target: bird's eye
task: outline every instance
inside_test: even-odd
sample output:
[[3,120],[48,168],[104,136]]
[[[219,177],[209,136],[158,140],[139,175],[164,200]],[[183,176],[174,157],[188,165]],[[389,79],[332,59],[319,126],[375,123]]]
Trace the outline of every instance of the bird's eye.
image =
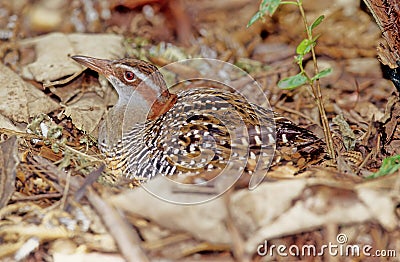
[[125,79],[129,82],[133,81],[135,77],[134,73],[130,71],[126,71],[124,75]]

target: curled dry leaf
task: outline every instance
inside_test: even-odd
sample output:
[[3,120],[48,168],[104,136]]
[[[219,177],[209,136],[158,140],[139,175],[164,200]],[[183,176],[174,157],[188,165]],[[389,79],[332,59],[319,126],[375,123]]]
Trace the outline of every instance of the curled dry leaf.
[[347,151],[352,150],[354,149],[356,141],[356,137],[353,131],[350,126],[346,121],[346,119],[342,116],[344,115],[338,115],[334,118],[333,118],[332,122],[339,126],[339,129],[342,136],[343,142],[345,146]]

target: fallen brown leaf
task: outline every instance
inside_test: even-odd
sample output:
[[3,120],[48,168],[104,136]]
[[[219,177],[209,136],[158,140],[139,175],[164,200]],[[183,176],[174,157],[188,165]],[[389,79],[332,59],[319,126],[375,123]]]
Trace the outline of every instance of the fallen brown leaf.
[[7,203],[11,197],[15,190],[16,166],[18,165],[19,161],[17,154],[17,140],[16,136],[12,136],[12,137],[5,141],[0,144],[0,208],[4,207]]
[[69,58],[69,56],[78,54],[104,58],[118,58],[123,56],[124,52],[122,45],[122,37],[111,34],[82,34],[76,33],[74,34],[53,33],[35,38],[23,40],[20,44],[23,46],[35,45],[37,59],[32,63],[27,65],[23,71],[23,77],[30,79],[34,79],[39,82],[43,82],[48,84],[53,81],[72,75],[77,75],[82,71],[82,67]]
[[23,81],[19,76],[10,69],[4,65],[0,63],[0,97],[6,98],[8,99],[2,99],[0,103],[0,114],[1,114],[13,121],[27,123],[30,117],[32,117],[42,113],[46,114],[61,107],[50,98],[32,85]]

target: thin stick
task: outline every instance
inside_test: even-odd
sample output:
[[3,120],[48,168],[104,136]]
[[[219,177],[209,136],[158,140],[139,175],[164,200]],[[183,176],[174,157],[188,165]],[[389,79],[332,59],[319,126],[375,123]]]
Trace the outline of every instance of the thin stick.
[[140,239],[136,231],[122,218],[120,213],[116,210],[99,196],[93,189],[89,187],[86,193],[86,196],[96,211],[101,216],[103,221],[111,234],[114,238],[120,250],[124,257],[128,261],[138,261],[145,262],[149,261],[149,260],[143,251],[140,246]]

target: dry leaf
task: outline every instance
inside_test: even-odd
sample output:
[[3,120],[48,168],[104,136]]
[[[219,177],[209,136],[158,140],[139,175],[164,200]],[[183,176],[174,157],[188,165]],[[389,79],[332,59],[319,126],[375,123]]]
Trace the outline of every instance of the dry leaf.
[[72,34],[53,33],[31,39],[26,39],[21,42],[22,45],[29,45],[34,44],[36,52],[36,61],[26,66],[23,71],[24,78],[34,79],[39,82],[44,82],[46,83],[78,73],[82,71],[82,67],[71,59],[69,56],[77,54],[103,58],[118,58],[124,56],[124,49],[122,45],[122,37],[114,34]]
[[59,262],[80,261],[87,261],[106,262],[110,261],[117,262],[122,262],[126,260],[120,255],[111,254],[97,253],[94,252],[90,253],[80,253],[81,251],[78,252],[74,254],[56,253],[55,253],[53,258],[55,262]]
[[[394,200],[390,194],[388,194],[388,191],[384,192],[378,190],[374,190],[370,188],[361,186],[357,189],[357,193],[360,200],[364,203],[366,207],[368,207],[369,211],[374,218],[379,221],[381,225],[389,231],[394,230],[399,224],[399,220],[395,213],[396,207],[399,203]],[[399,191],[398,189],[397,192],[393,192],[399,196]]]
[[0,113],[13,121],[27,123],[29,118],[37,115],[41,113],[47,114],[48,113],[59,108],[60,106],[50,98],[45,95],[44,93],[37,89],[32,85],[23,81],[19,76],[10,69],[4,65],[0,63],[0,97],[6,97],[0,103]]
[[273,183],[264,183],[252,191],[245,190],[241,190],[233,194],[231,200],[231,210],[235,223],[241,230],[245,237],[248,238],[257,231],[260,225],[269,224],[292,206],[292,201],[300,195],[306,185],[306,180],[300,179],[293,180],[281,181]]
[[347,65],[346,64],[345,70],[346,72],[351,73],[355,75],[373,77],[381,77],[381,73],[380,70],[376,70],[379,68],[379,61],[374,57],[370,58],[356,58],[350,59],[346,61]]
[[380,120],[384,115],[384,114],[377,106],[370,102],[366,101],[362,102],[360,102],[356,105],[355,110],[360,113],[360,115],[364,117],[366,119],[371,119],[372,116],[374,116],[373,120],[376,121]]
[[19,160],[17,154],[17,139],[14,135],[7,140],[0,144],[0,209],[6,205],[11,197],[15,190],[16,165],[17,167]]
[[354,149],[356,141],[356,137],[353,131],[348,123],[347,123],[345,118],[340,114],[333,118],[332,121],[335,124],[339,126],[339,129],[343,139],[343,142],[347,151],[352,150]]
[[[316,178],[306,178],[263,183],[253,191],[241,190],[232,193],[230,203],[230,209],[233,221],[242,235],[246,240],[246,251],[251,254],[255,252],[258,244],[272,238],[299,233],[315,229],[330,223],[341,225],[352,223],[361,223],[366,221],[377,220],[387,229],[393,229],[396,224],[395,207],[397,203],[391,198],[393,194],[389,191],[383,191],[378,188],[354,187],[354,182],[343,183]],[[232,237],[226,227],[227,215],[226,209],[222,198],[198,205],[185,206],[168,203],[153,196],[141,187],[112,197],[111,202],[117,207],[129,213],[133,213],[148,218],[162,226],[175,231],[185,231],[199,239],[208,241],[212,243],[226,243],[231,244]],[[382,205],[375,205],[378,200]],[[384,210],[377,207],[384,206]]]
[[[371,218],[369,211],[361,202],[354,197],[356,195],[350,190],[321,186],[310,188],[310,179],[307,180],[283,181],[277,182],[277,185],[266,183],[262,184],[255,191],[242,193],[244,198],[251,193],[256,195],[252,198],[260,201],[249,201],[242,203],[236,200],[232,204],[236,210],[235,216],[235,220],[242,221],[247,218],[253,218],[253,228],[256,229],[251,231],[249,227],[239,229],[248,236],[246,243],[246,251],[251,254],[255,252],[258,244],[269,239],[311,230],[325,225],[331,223],[337,224],[363,222]],[[263,217],[270,217],[270,210],[277,210],[276,207],[286,203],[285,208],[279,209],[282,213],[277,212],[274,214],[275,220],[265,219]],[[299,191],[300,186],[295,187],[295,192],[288,196],[292,197],[290,198],[283,196],[297,183],[304,187],[304,191]],[[270,191],[275,187],[279,187],[286,192],[280,193],[275,190],[274,196]]]
[[66,103],[71,99],[76,96],[81,92],[82,92],[80,87],[82,82],[74,81],[67,85],[59,87],[57,87],[53,86],[49,87],[50,91],[59,98],[60,98],[61,102]]
[[18,129],[9,119],[4,116],[0,114],[0,128],[5,128],[11,130],[18,131],[22,131]]
[[298,173],[299,169],[298,167],[294,166],[291,164],[288,163],[284,165],[278,165],[274,167],[271,168],[267,174],[268,178],[276,178],[280,179],[287,178],[292,178]]
[[95,130],[99,123],[103,114],[104,114],[105,110],[103,99],[94,93],[86,93],[75,103],[67,106],[64,113],[67,117],[71,117],[73,123],[78,129],[83,130],[89,133],[91,133]]
[[[222,198],[196,205],[179,205],[170,203],[159,199],[151,194],[141,187],[134,190],[129,190],[117,195],[111,197],[111,203],[118,208],[130,213],[134,213],[151,219],[160,225],[169,229],[179,231],[183,230],[190,233],[199,239],[205,240],[214,243],[231,243],[230,236],[226,227],[226,217],[227,213],[224,202]],[[148,182],[155,184],[166,179],[162,177],[158,177]],[[164,186],[161,190],[165,190]]]
[[[26,66],[23,71],[25,77],[49,84],[49,82],[72,75],[77,75],[82,71],[82,67],[68,57],[71,55],[78,54],[106,58],[116,58],[124,56],[124,49],[122,45],[122,37],[111,34],[71,34],[67,35],[60,33],[52,33],[47,35],[31,39],[24,40],[21,44],[26,45],[34,44],[36,52],[36,61]],[[102,99],[94,93],[86,93],[77,102],[66,106],[65,115],[70,117],[77,128],[92,133],[98,125],[105,111],[105,107]],[[66,93],[56,92],[57,95],[63,94],[61,98],[65,99],[69,99],[77,93],[76,88],[72,88]],[[44,104],[36,100],[32,105],[32,110],[36,112],[35,108]],[[16,114],[16,116],[21,116],[21,114]],[[56,90],[53,87],[52,91]]]

